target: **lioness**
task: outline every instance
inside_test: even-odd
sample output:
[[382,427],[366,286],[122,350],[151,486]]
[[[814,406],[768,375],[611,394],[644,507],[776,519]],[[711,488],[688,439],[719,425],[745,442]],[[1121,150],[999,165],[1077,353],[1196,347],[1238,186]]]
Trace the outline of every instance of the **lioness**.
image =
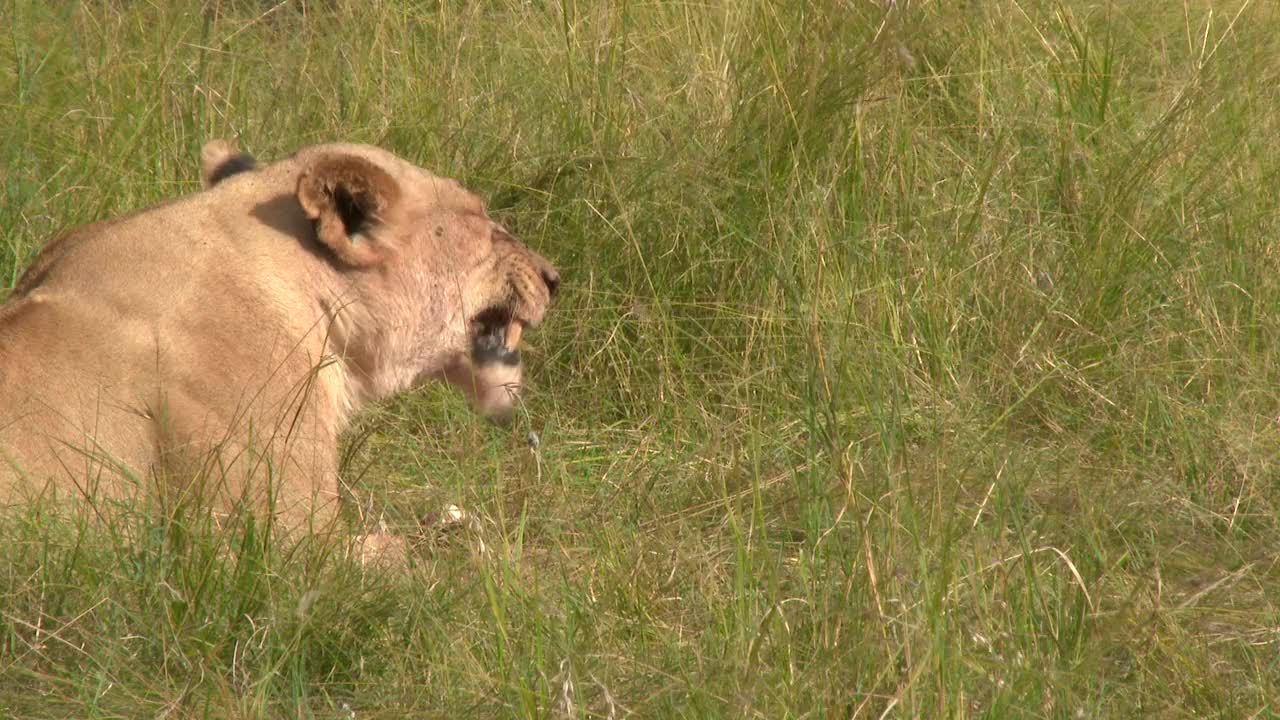
[[438,177],[380,148],[339,143],[306,147],[287,159],[261,166],[222,140],[203,148],[203,190],[134,213],[73,230],[45,246],[0,308],[0,505],[18,503],[53,488],[96,499],[122,496],[139,484],[161,478],[166,494],[195,491],[193,479],[217,479],[209,501],[268,509],[291,530],[333,518],[339,497],[338,441],[354,415],[369,404],[436,378],[461,387],[481,413],[495,419],[510,415],[523,375],[517,347],[523,327],[538,327],[560,282],[557,270],[489,217],[481,200],[452,180]]

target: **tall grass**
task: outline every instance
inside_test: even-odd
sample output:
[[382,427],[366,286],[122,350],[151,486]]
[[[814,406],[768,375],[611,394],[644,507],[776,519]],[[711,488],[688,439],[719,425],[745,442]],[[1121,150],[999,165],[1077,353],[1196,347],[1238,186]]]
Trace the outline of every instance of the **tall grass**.
[[217,527],[199,515],[138,513],[106,526],[46,506],[8,510],[0,528],[0,715],[19,717],[1035,717],[1264,717],[1278,714],[1280,387],[1277,180],[1280,169],[1280,10],[1271,2],[731,2],[147,2],[43,3],[13,0],[1,12],[0,287],[58,230],[196,189],[200,143],[231,135],[264,160],[334,138],[380,144],[482,192],[505,223],[564,269],[565,286],[549,323],[530,340],[531,391],[514,430],[491,428],[448,391],[428,388],[377,408],[350,435],[343,468],[361,507],[394,528],[454,502],[476,522],[422,546],[417,567],[399,576],[370,572],[323,544],[293,555],[276,550],[251,523]]

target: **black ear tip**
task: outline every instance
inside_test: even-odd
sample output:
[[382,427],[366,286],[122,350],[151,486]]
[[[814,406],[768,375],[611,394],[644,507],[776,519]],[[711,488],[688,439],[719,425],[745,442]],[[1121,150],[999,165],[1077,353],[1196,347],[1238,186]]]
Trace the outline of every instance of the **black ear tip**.
[[256,168],[256,161],[252,156],[245,153],[241,153],[230,157],[211,170],[206,180],[209,186],[215,185],[230,177]]

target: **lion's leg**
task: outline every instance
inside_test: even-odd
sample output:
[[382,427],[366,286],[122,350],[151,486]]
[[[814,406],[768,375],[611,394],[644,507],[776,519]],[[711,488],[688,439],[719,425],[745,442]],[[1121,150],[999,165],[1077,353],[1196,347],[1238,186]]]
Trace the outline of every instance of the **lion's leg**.
[[401,565],[407,557],[408,543],[397,535],[379,532],[352,535],[340,523],[341,499],[337,458],[337,436],[323,424],[312,421],[309,411],[295,415],[296,422],[289,427],[257,429],[252,422],[230,423],[232,430],[212,431],[229,424],[212,421],[203,409],[170,401],[157,434],[170,498],[213,508],[218,514],[248,512],[262,521],[271,518],[273,533],[290,543],[307,538],[333,539],[343,543],[354,540],[363,562]]

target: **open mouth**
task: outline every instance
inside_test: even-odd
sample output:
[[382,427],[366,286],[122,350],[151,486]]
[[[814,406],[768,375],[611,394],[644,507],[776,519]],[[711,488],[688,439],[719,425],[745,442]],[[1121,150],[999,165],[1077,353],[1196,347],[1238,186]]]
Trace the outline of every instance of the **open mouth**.
[[519,345],[524,327],[524,322],[514,317],[509,308],[493,307],[479,313],[472,319],[472,360],[478,366],[495,364],[518,365],[520,361]]

